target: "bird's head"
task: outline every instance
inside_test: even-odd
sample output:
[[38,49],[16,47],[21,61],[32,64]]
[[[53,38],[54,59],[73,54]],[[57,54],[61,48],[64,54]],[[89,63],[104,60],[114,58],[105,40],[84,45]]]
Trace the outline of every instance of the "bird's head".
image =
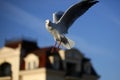
[[51,23],[52,24],[50,20],[47,19],[45,22],[47,22],[45,24],[47,29],[52,29]]
[[46,25],[49,26],[50,26],[51,22],[51,21],[47,19],[46,21]]

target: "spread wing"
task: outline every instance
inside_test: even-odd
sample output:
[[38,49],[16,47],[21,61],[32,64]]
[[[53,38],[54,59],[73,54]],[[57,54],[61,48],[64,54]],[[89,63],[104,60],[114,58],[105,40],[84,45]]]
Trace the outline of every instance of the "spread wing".
[[74,5],[69,8],[62,16],[57,23],[58,24],[62,25],[60,27],[62,31],[63,29],[62,33],[67,33],[68,29],[73,23],[76,19],[82,15],[92,6],[99,1],[93,0],[83,0]]

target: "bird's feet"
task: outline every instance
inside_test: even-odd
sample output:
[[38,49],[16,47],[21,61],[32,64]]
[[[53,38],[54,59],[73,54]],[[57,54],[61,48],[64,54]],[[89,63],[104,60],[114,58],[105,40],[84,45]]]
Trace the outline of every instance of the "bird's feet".
[[51,53],[53,53],[59,49],[60,45],[61,45],[61,40],[59,43],[57,48],[59,48],[57,49],[56,50],[57,41],[56,41],[54,46],[52,48]]

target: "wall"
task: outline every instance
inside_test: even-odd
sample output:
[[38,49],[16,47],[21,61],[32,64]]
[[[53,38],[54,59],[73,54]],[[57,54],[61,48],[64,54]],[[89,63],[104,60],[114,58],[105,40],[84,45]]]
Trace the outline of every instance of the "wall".
[[19,76],[18,78],[19,72],[19,60],[20,50],[20,46],[17,46],[19,47],[14,49],[12,48],[4,47],[0,49],[0,64],[2,64],[6,62],[10,64],[11,64],[12,76],[12,80],[19,80]]
[[39,69],[29,70],[25,70],[20,72],[20,77],[19,75],[20,79],[21,80],[46,80],[46,76],[45,72],[46,74],[46,69],[45,68],[41,68]]

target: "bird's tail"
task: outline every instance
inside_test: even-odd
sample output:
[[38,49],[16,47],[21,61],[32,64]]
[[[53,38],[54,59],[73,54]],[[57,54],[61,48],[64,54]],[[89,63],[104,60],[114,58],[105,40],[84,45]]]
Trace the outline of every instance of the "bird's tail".
[[[66,48],[68,49],[72,49],[70,48],[74,47],[75,44],[74,41],[64,36],[61,41],[61,45]],[[58,43],[60,43],[59,41]]]

